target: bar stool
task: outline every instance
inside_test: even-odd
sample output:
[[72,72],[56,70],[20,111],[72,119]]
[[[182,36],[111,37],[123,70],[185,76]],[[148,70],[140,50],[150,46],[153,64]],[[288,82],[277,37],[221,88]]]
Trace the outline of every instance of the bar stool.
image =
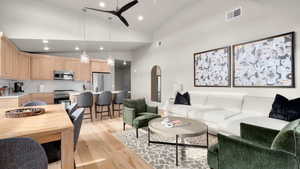
[[[121,112],[123,109],[122,110],[121,105],[123,105],[124,100],[126,97],[126,93],[128,92],[122,91],[118,93],[117,93],[113,102],[112,108],[113,110],[113,116],[116,110],[119,114],[119,118],[121,113]],[[117,105],[118,105],[118,108],[114,107]]]
[[[93,94],[90,92],[85,92],[83,93],[82,93],[78,96],[77,101],[77,107],[80,108],[89,108],[90,112],[89,110],[90,118],[84,118],[87,119],[91,119],[93,121],[92,109],[93,105]],[[85,115],[87,115],[86,113]]]
[[[101,121],[102,119],[103,113],[107,112],[107,117],[108,115],[111,119],[112,118],[111,113],[111,111],[110,107],[112,103],[112,93],[109,91],[105,91],[100,94],[98,96],[97,94],[95,106],[96,117],[98,117],[98,113],[102,114],[101,115]],[[108,110],[103,110],[103,107],[106,107],[107,109]],[[100,107],[100,111],[99,112],[98,107]]]

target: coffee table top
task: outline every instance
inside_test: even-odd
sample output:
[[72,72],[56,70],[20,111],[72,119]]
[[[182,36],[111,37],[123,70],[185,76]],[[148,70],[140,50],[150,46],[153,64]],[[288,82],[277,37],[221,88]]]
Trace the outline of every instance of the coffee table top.
[[[154,119],[150,121],[148,126],[151,132],[167,137],[174,137],[177,135],[181,137],[188,137],[199,136],[206,133],[208,129],[206,124],[202,122],[190,119],[180,117],[168,116],[167,117],[159,118]],[[165,118],[169,118],[172,121],[176,120],[180,120],[181,121],[181,125],[172,127],[172,128],[165,127],[165,125],[161,123]]]

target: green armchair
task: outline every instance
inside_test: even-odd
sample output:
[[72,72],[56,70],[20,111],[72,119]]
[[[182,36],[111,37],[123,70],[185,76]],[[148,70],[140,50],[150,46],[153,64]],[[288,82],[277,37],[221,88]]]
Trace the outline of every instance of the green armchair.
[[208,165],[214,169],[299,169],[300,155],[300,120],[296,120],[288,124],[280,131],[260,127],[242,123],[241,126],[241,137],[231,136],[226,136],[218,133],[218,144],[213,145],[208,150]]
[[158,107],[154,107],[147,105],[145,99],[141,99],[133,100],[128,99],[126,100],[125,100],[123,104],[124,104],[123,123],[123,130],[125,130],[125,125],[128,124],[135,128],[136,130],[136,136],[138,139],[138,129],[143,127],[147,127],[150,120],[161,117],[162,116],[158,115]]

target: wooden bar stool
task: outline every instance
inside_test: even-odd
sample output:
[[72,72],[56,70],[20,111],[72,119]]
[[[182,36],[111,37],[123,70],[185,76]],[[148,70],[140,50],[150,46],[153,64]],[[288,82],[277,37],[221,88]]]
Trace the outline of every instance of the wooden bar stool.
[[[96,116],[97,118],[99,113],[101,116],[101,121],[102,119],[103,113],[106,113],[107,111],[107,117],[108,115],[111,119],[112,118],[111,111],[110,107],[112,103],[112,92],[108,91],[105,91],[101,93],[102,94],[97,95],[96,99],[95,108]],[[102,109],[105,107],[108,109],[106,110]],[[100,110],[97,108],[100,107]]]
[[[89,113],[90,117],[88,118],[84,118],[87,119],[91,119],[93,121],[92,109],[93,105],[93,94],[90,92],[86,92],[82,93],[78,96],[77,101],[77,107],[80,108],[89,108]],[[85,113],[85,115],[88,115],[88,113]]]
[[[120,118],[121,112],[123,110],[122,106],[123,108],[123,104],[125,97],[126,99],[126,93],[128,92],[122,91],[118,93],[117,93],[113,102],[112,108],[113,110],[113,116],[116,111],[118,112],[118,115]],[[118,107],[115,106],[117,105]]]

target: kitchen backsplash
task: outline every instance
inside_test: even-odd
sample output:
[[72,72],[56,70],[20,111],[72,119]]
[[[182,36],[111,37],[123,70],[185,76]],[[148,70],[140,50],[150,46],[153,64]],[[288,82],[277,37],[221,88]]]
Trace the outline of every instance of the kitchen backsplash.
[[[24,84],[23,88],[24,92],[28,93],[41,92],[52,92],[55,90],[69,90],[82,91],[83,89],[83,85],[84,85],[88,88],[86,89],[90,89],[90,84],[82,81],[68,81],[42,80],[24,80],[26,81],[21,81],[25,83]],[[0,87],[5,86],[9,86],[9,83],[13,88],[13,83],[17,81],[13,80],[0,79]],[[40,89],[43,89],[43,91],[40,91]],[[45,87],[40,87],[43,86]]]

